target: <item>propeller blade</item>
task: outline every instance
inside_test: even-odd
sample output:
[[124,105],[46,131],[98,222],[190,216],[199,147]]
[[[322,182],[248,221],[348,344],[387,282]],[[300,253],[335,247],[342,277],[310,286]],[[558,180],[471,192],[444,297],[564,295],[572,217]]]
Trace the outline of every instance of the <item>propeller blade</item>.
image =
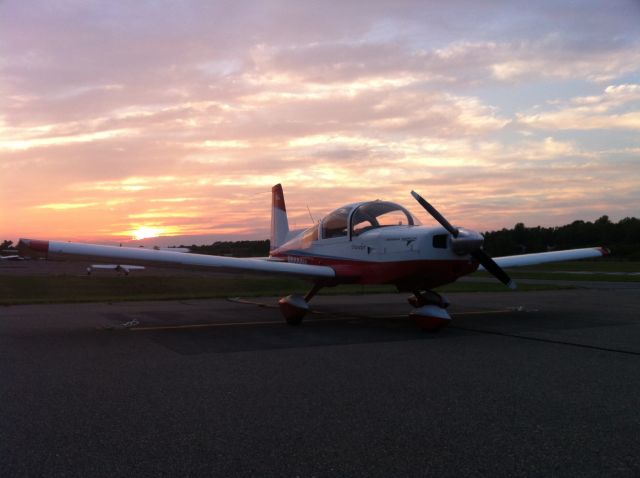
[[[462,240],[463,244],[458,244],[460,248],[457,252],[458,254],[469,253],[490,273],[509,288],[514,289],[517,287],[516,283],[511,279],[503,269],[480,248],[482,243],[482,236],[478,234],[479,239],[474,238],[477,243],[474,250],[468,251],[468,245],[463,243],[469,242],[467,236],[469,232],[463,230],[463,234],[459,241],[451,241],[458,243]],[[411,190],[412,195],[423,208],[430,214],[451,234],[454,239],[457,239],[460,234],[460,230],[452,225],[429,203],[417,193]]]
[[415,191],[411,191],[412,196],[416,199],[419,204],[430,214],[455,238],[459,235],[459,230],[453,226],[429,203],[417,193]]
[[481,249],[476,250],[471,252],[471,255],[490,273],[500,281],[511,289],[516,289],[517,285],[498,264]]

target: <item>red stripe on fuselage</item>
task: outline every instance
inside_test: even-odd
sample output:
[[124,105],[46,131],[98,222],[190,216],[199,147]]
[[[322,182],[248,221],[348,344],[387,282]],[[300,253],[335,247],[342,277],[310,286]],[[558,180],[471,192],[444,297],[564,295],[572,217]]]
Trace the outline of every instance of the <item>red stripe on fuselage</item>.
[[432,288],[453,282],[460,277],[471,273],[477,270],[479,264],[475,261],[465,260],[415,260],[388,262],[377,261],[361,261],[313,256],[283,254],[278,256],[290,262],[314,265],[328,266],[334,269],[336,273],[335,283],[384,284],[410,283],[413,281],[420,284],[422,288]]

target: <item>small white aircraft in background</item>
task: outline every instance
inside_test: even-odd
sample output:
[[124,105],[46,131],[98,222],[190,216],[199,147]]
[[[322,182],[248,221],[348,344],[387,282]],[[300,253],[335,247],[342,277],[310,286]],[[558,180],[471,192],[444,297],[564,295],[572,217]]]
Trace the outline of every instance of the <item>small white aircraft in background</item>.
[[0,260],[19,261],[24,260],[24,257],[21,257],[17,249],[5,249],[0,251]]
[[420,327],[434,331],[446,325],[452,320],[447,311],[448,301],[432,289],[452,282],[481,268],[486,270],[511,289],[517,287],[502,268],[603,256],[609,254],[606,249],[599,247],[491,258],[482,249],[483,237],[480,233],[452,225],[430,204],[413,190],[412,195],[442,227],[422,226],[408,210],[396,203],[378,200],[348,204],[332,212],[315,225],[297,234],[290,233],[282,186],[278,184],[272,188],[271,243],[270,257],[264,259],[225,257],[138,248],[117,247],[65,242],[20,239],[18,248],[22,256],[44,256],[48,258],[114,262],[125,261],[130,264],[204,269],[217,271],[277,274],[308,279],[314,284],[305,296],[294,294],[279,299],[280,309],[288,325],[299,325],[309,309],[309,302],[320,289],[341,284],[394,284],[399,291],[413,292],[408,302],[414,307],[410,315]]
[[[92,264],[86,268],[87,275],[91,275],[93,271],[102,270],[114,270],[118,275],[122,274],[123,275],[128,276],[131,271],[138,270],[145,270],[144,266],[125,264]],[[158,246],[153,246],[153,250],[167,251],[185,253],[190,252],[190,248],[181,247],[161,248]],[[142,248],[143,246],[137,246]]]
[[25,259],[24,257],[17,255],[11,255],[7,256],[0,256],[0,260],[17,261],[21,261]]
[[132,265],[126,264],[121,265],[119,264],[92,264],[86,268],[87,275],[91,275],[95,270],[112,270],[119,274],[128,275],[133,270],[143,270],[146,268],[143,266]]

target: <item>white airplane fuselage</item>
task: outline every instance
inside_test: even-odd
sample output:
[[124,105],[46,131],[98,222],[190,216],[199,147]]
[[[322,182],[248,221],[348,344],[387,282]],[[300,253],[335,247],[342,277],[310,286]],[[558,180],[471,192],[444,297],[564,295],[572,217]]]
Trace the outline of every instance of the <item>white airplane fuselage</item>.
[[428,289],[452,282],[464,275],[474,272],[478,267],[478,262],[468,255],[460,256],[451,249],[447,231],[441,227],[435,227],[399,225],[382,227],[370,230],[354,237],[347,236],[314,240],[317,225],[301,233],[272,252],[271,257],[292,263],[327,266],[333,268],[337,274],[333,283],[396,284],[401,290]]

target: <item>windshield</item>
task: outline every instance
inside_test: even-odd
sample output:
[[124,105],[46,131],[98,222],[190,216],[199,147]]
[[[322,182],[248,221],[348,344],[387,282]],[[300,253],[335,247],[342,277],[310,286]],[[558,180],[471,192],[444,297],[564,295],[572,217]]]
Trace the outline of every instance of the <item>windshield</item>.
[[347,226],[350,209],[344,207],[334,211],[322,220],[322,235],[323,239],[345,236],[347,235]]
[[417,220],[408,211],[398,204],[382,201],[375,201],[360,205],[354,212],[352,216],[351,223],[352,236],[357,236],[369,230],[380,227],[410,225],[417,225]]

